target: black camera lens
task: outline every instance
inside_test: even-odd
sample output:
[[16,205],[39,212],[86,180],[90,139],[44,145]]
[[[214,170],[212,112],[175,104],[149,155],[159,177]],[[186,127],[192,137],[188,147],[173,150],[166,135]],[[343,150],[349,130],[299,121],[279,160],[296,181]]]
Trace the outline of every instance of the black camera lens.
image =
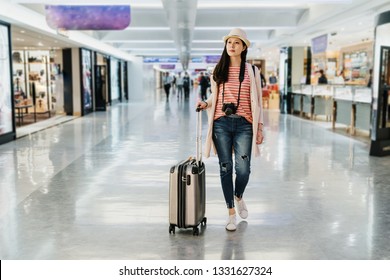
[[237,109],[235,105],[233,104],[235,103],[224,103],[222,107],[222,111],[228,116],[232,114],[235,114]]
[[226,108],[225,113],[225,115],[229,116],[230,115],[234,112],[233,111],[231,108]]

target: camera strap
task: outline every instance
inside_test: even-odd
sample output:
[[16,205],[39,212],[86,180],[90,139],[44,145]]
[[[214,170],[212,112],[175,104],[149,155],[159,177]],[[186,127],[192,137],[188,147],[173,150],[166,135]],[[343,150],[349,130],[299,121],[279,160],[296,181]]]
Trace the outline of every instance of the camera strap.
[[[238,109],[238,105],[240,105],[240,101],[241,87],[242,81],[244,81],[245,65],[244,63],[244,67],[241,67],[240,70],[240,75],[239,79],[240,81],[240,85],[238,87],[237,105],[237,109]],[[222,106],[225,102],[225,82],[223,82],[222,89]]]

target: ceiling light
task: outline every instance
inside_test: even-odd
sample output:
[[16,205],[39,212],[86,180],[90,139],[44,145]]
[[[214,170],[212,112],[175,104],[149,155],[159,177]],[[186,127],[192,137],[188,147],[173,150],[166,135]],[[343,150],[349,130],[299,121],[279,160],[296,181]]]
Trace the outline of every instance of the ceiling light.
[[160,52],[169,51],[177,51],[177,49],[175,48],[160,48],[157,50],[154,48],[121,48],[121,50],[125,50],[138,51],[162,51]]
[[130,26],[125,29],[131,31],[131,30],[138,31],[168,31],[171,29],[168,27],[132,27]]
[[222,49],[220,48],[191,48],[191,51],[220,51],[221,53]]
[[173,40],[102,40],[106,43],[154,43],[152,44],[161,43],[173,43]]

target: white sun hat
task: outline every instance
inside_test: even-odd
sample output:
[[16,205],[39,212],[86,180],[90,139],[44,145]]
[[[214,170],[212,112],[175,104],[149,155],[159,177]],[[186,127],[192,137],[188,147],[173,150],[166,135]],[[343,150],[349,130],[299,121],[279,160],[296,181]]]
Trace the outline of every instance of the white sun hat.
[[248,47],[250,46],[250,42],[247,38],[245,31],[239,28],[233,28],[228,35],[223,37],[224,42],[226,43],[227,40],[232,37],[241,39],[246,45]]

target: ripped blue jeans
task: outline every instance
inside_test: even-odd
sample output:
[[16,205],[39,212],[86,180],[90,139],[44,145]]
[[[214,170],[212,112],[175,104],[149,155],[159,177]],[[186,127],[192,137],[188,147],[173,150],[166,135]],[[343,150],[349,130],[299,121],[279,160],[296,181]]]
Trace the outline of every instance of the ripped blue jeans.
[[[249,180],[253,131],[252,124],[242,117],[231,117],[224,116],[214,121],[213,130],[213,141],[216,148],[219,160],[220,172],[220,176],[224,197],[228,208],[234,208],[234,195],[240,198],[242,197]],[[234,155],[235,181],[233,186],[233,153]]]

